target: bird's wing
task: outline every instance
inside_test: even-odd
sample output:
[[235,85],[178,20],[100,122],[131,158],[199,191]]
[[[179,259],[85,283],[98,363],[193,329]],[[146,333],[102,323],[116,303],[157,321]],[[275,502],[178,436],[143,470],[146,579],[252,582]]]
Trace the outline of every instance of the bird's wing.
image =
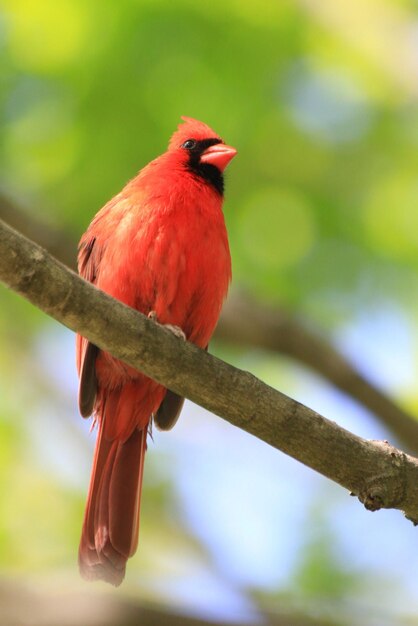
[[167,390],[166,394],[160,406],[154,416],[154,422],[157,428],[164,431],[172,429],[178,419],[184,403],[184,398],[169,390]]
[[[164,431],[171,430],[176,423],[180,415],[185,399],[168,389],[163,400],[154,416],[154,423],[158,429]],[[204,350],[208,351],[208,345]]]
[[[82,336],[78,335],[76,344],[77,360],[77,365],[80,377],[79,392],[79,408],[80,412],[83,417],[88,417],[92,414],[97,391],[97,381],[96,377],[95,364],[99,349]],[[94,284],[96,283],[101,259],[103,252],[104,246],[99,244],[95,236],[88,236],[88,231],[82,238],[79,248],[78,261],[79,272],[82,277],[88,281]]]

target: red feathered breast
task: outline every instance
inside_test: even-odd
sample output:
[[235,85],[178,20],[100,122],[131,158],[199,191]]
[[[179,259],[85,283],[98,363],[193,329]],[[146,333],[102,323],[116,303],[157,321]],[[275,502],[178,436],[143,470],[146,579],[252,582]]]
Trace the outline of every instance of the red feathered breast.
[[185,332],[187,339],[202,347],[206,346],[215,327],[231,276],[231,263],[225,223],[221,207],[221,199],[215,191],[190,176],[186,187],[183,175],[182,185],[176,184],[174,175],[166,177],[165,187],[170,193],[163,194],[151,186],[153,192],[144,193],[143,183],[138,191],[131,187],[129,197],[120,199],[120,219],[116,226],[113,222],[113,231],[103,253],[97,286],[122,301],[146,314],[152,310],[156,312],[158,321],[179,326]]

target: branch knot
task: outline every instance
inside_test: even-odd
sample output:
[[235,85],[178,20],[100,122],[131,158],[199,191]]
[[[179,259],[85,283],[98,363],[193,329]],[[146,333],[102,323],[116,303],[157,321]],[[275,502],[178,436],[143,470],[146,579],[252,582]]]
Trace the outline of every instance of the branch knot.
[[374,441],[370,442],[376,447],[383,448],[386,453],[389,452],[392,463],[390,469],[385,464],[385,470],[370,477],[364,481],[363,486],[358,495],[359,499],[363,504],[367,510],[376,511],[382,508],[398,508],[400,503],[404,501],[407,486],[406,481],[406,454],[394,447],[386,441]]

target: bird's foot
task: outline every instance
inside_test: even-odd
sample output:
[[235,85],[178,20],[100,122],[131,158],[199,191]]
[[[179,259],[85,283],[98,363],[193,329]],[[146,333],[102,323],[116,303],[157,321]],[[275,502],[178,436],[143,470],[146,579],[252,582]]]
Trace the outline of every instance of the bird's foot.
[[[160,324],[166,328],[171,332],[177,337],[185,341],[186,340],[186,336],[183,330],[178,326],[170,324]],[[155,311],[150,311],[147,317],[154,322],[159,324],[157,317],[157,315]]]
[[168,324],[164,324],[164,327],[168,329],[171,332],[177,337],[185,341],[186,340],[186,336],[184,332],[179,326]]

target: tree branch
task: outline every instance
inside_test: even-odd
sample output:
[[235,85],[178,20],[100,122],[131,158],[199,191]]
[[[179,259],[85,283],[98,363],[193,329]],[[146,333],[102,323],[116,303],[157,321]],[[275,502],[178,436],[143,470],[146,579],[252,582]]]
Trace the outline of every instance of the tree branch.
[[[216,331],[216,337],[232,342],[280,352],[293,358],[319,374],[369,409],[389,428],[408,451],[418,454],[418,421],[397,405],[383,392],[362,376],[353,365],[320,336],[281,309],[264,306],[241,294],[233,293],[228,299]],[[28,237],[47,249],[52,254],[69,267],[75,270],[76,242],[66,233],[41,222],[0,194],[0,218]]]
[[52,257],[47,252],[0,221],[0,280],[58,321],[86,337],[95,344],[179,394],[190,399],[338,483],[359,497],[367,509],[392,508],[401,509],[414,523],[418,523],[418,461],[384,442],[367,441],[351,433],[294,400],[266,385],[252,375],[229,365],[191,344],[178,339],[169,331],[87,283]]
[[330,344],[282,310],[262,305],[241,294],[237,294],[227,300],[223,310],[222,320],[217,329],[217,337],[240,345],[244,344],[280,352],[293,358],[319,374],[338,388],[349,395],[375,414],[396,436],[409,452],[418,454],[418,421],[395,403],[389,396],[372,384],[345,358]]

